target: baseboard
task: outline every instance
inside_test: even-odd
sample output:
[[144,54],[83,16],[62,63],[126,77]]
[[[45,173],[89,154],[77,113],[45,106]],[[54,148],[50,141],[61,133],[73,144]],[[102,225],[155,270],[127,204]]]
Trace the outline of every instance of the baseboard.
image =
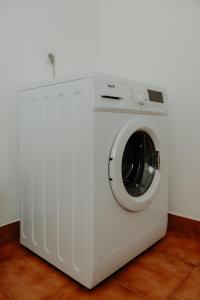
[[[180,232],[187,234],[193,234],[198,236],[199,238],[200,234],[200,221],[194,220],[184,217],[176,215],[169,213],[168,222],[168,230],[172,230]],[[18,220],[16,221],[6,225],[1,225],[0,228],[0,245],[14,240],[19,240],[20,228],[20,221]]]
[[169,213],[168,218],[168,229],[180,232],[187,234],[191,234],[199,237],[200,235],[200,221],[195,220],[180,216],[179,216]]
[[19,240],[20,228],[20,222],[18,221],[16,221],[14,222],[0,227],[0,245],[10,242],[14,240]]
[[9,222],[5,223],[4,224],[0,223],[0,228],[14,223],[16,222],[20,222],[20,219],[16,219]]
[[200,221],[200,219],[192,217],[188,215],[182,214],[180,214],[176,212],[168,211],[168,214],[174,215],[179,217],[183,217],[184,218],[196,221]]

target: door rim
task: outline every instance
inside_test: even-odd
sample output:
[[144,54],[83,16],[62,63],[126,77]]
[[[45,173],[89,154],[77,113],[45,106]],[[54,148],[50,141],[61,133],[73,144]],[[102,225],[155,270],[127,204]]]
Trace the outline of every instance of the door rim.
[[143,121],[131,121],[122,126],[115,138],[114,142],[111,149],[109,160],[109,179],[112,191],[115,198],[120,205],[125,209],[131,211],[139,211],[144,209],[152,202],[153,196],[158,189],[161,177],[160,170],[156,169],[153,180],[152,180],[151,184],[145,193],[140,196],[135,197],[130,195],[127,191],[124,185],[122,175],[122,171],[121,167],[124,150],[128,141],[132,134],[138,131],[143,131],[148,134],[151,138],[155,146],[155,150],[160,152],[160,140],[157,131],[151,123]]

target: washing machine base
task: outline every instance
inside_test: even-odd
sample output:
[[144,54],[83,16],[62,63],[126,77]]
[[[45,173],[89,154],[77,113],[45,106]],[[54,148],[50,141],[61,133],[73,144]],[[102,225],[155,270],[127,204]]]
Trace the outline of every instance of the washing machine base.
[[167,227],[167,222],[158,225],[151,228],[145,232],[137,239],[132,240],[116,248],[111,252],[106,255],[94,263],[88,263],[88,268],[90,268],[90,276],[86,278],[83,273],[79,274],[74,270],[66,270],[65,266],[60,263],[54,259],[49,258],[45,257],[44,253],[32,247],[23,240],[21,240],[21,244],[23,245],[62,271],[66,274],[80,283],[89,289],[91,289],[99,283],[115,272],[126,264],[151,246],[165,236]]

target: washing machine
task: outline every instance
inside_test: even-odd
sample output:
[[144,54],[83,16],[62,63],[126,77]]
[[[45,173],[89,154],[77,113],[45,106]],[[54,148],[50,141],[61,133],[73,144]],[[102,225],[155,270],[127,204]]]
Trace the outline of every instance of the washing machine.
[[21,226],[20,233],[21,244],[28,248],[56,267],[88,288],[92,288],[164,236],[166,232],[167,222],[168,198],[167,133],[168,126],[167,117],[168,112],[167,97],[165,89],[127,79],[94,72],[67,77],[61,80],[41,83],[25,87],[19,90],[20,113]]

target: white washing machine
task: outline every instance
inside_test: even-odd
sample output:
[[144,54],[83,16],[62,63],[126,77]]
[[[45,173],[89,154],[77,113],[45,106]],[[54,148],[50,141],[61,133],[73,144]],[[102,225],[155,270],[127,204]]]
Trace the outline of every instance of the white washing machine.
[[166,232],[168,200],[167,151],[167,98],[165,89],[99,73],[91,73],[72,77],[58,81],[48,82],[24,88],[19,91],[20,106],[21,166],[21,243],[28,248],[73,278],[90,289],[164,236]]

